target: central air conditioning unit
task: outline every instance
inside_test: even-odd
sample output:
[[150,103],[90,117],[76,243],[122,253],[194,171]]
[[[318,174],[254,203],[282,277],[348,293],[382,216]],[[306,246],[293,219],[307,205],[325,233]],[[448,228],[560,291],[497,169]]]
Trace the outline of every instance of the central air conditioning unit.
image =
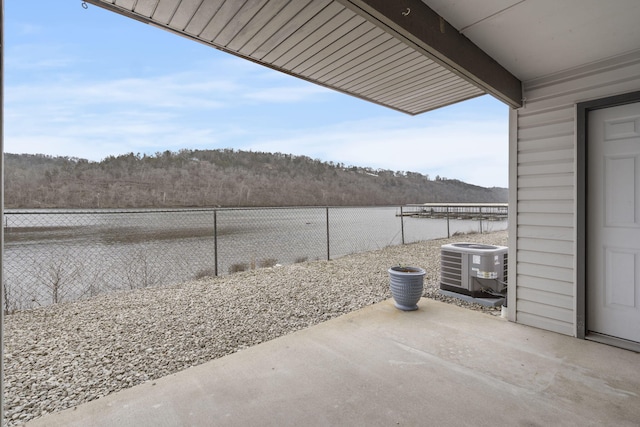
[[507,247],[464,242],[441,245],[441,271],[440,290],[449,291],[471,296],[475,298],[490,298],[505,294],[507,281],[507,271],[508,251]]

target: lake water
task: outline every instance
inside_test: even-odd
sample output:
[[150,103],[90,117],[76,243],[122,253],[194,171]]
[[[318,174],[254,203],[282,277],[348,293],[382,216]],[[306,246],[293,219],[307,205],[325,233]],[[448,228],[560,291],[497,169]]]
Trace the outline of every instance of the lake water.
[[[449,234],[481,231],[479,221],[457,220],[435,219],[399,217],[400,207],[332,208],[315,208],[140,210],[6,210],[5,215],[4,277],[8,309],[23,309],[95,295],[104,292],[183,282],[198,277],[227,274],[232,271],[311,260],[334,259],[348,254],[379,249],[398,244],[407,243],[445,237]],[[507,221],[483,221],[483,231],[506,230]]]

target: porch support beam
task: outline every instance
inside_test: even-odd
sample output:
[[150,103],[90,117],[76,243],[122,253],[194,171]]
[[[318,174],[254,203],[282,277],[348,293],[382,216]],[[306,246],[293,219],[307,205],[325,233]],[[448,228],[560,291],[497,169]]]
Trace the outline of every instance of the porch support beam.
[[514,76],[451,25],[421,0],[337,0],[407,43],[466,80],[496,97],[513,108],[522,107],[522,82]]

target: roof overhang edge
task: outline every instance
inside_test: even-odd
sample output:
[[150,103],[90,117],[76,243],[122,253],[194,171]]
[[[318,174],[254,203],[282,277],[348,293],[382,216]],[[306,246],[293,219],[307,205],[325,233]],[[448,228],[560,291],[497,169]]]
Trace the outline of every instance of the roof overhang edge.
[[467,81],[504,102],[513,108],[522,107],[522,82],[462,34],[421,0],[395,0],[390,2],[386,0],[335,0],[355,11],[421,52]]

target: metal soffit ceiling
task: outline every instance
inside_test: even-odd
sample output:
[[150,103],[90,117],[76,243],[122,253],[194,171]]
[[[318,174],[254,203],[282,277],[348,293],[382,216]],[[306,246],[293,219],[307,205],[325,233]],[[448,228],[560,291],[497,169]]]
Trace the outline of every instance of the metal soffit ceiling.
[[[410,42],[394,36],[379,23],[363,17],[360,9],[349,2],[342,3],[330,0],[106,0],[87,0],[87,2],[175,33],[269,67],[351,95],[410,114],[417,114],[484,94],[488,92],[457,72],[432,59]],[[399,16],[408,9],[396,7]],[[422,4],[419,0],[412,2]]]
[[523,82],[604,59],[636,51],[640,46],[640,0],[617,0],[610,2],[598,0],[355,0],[84,0],[88,2],[272,68],[345,93],[410,114],[417,114],[484,94],[489,93],[513,107],[520,107]]

